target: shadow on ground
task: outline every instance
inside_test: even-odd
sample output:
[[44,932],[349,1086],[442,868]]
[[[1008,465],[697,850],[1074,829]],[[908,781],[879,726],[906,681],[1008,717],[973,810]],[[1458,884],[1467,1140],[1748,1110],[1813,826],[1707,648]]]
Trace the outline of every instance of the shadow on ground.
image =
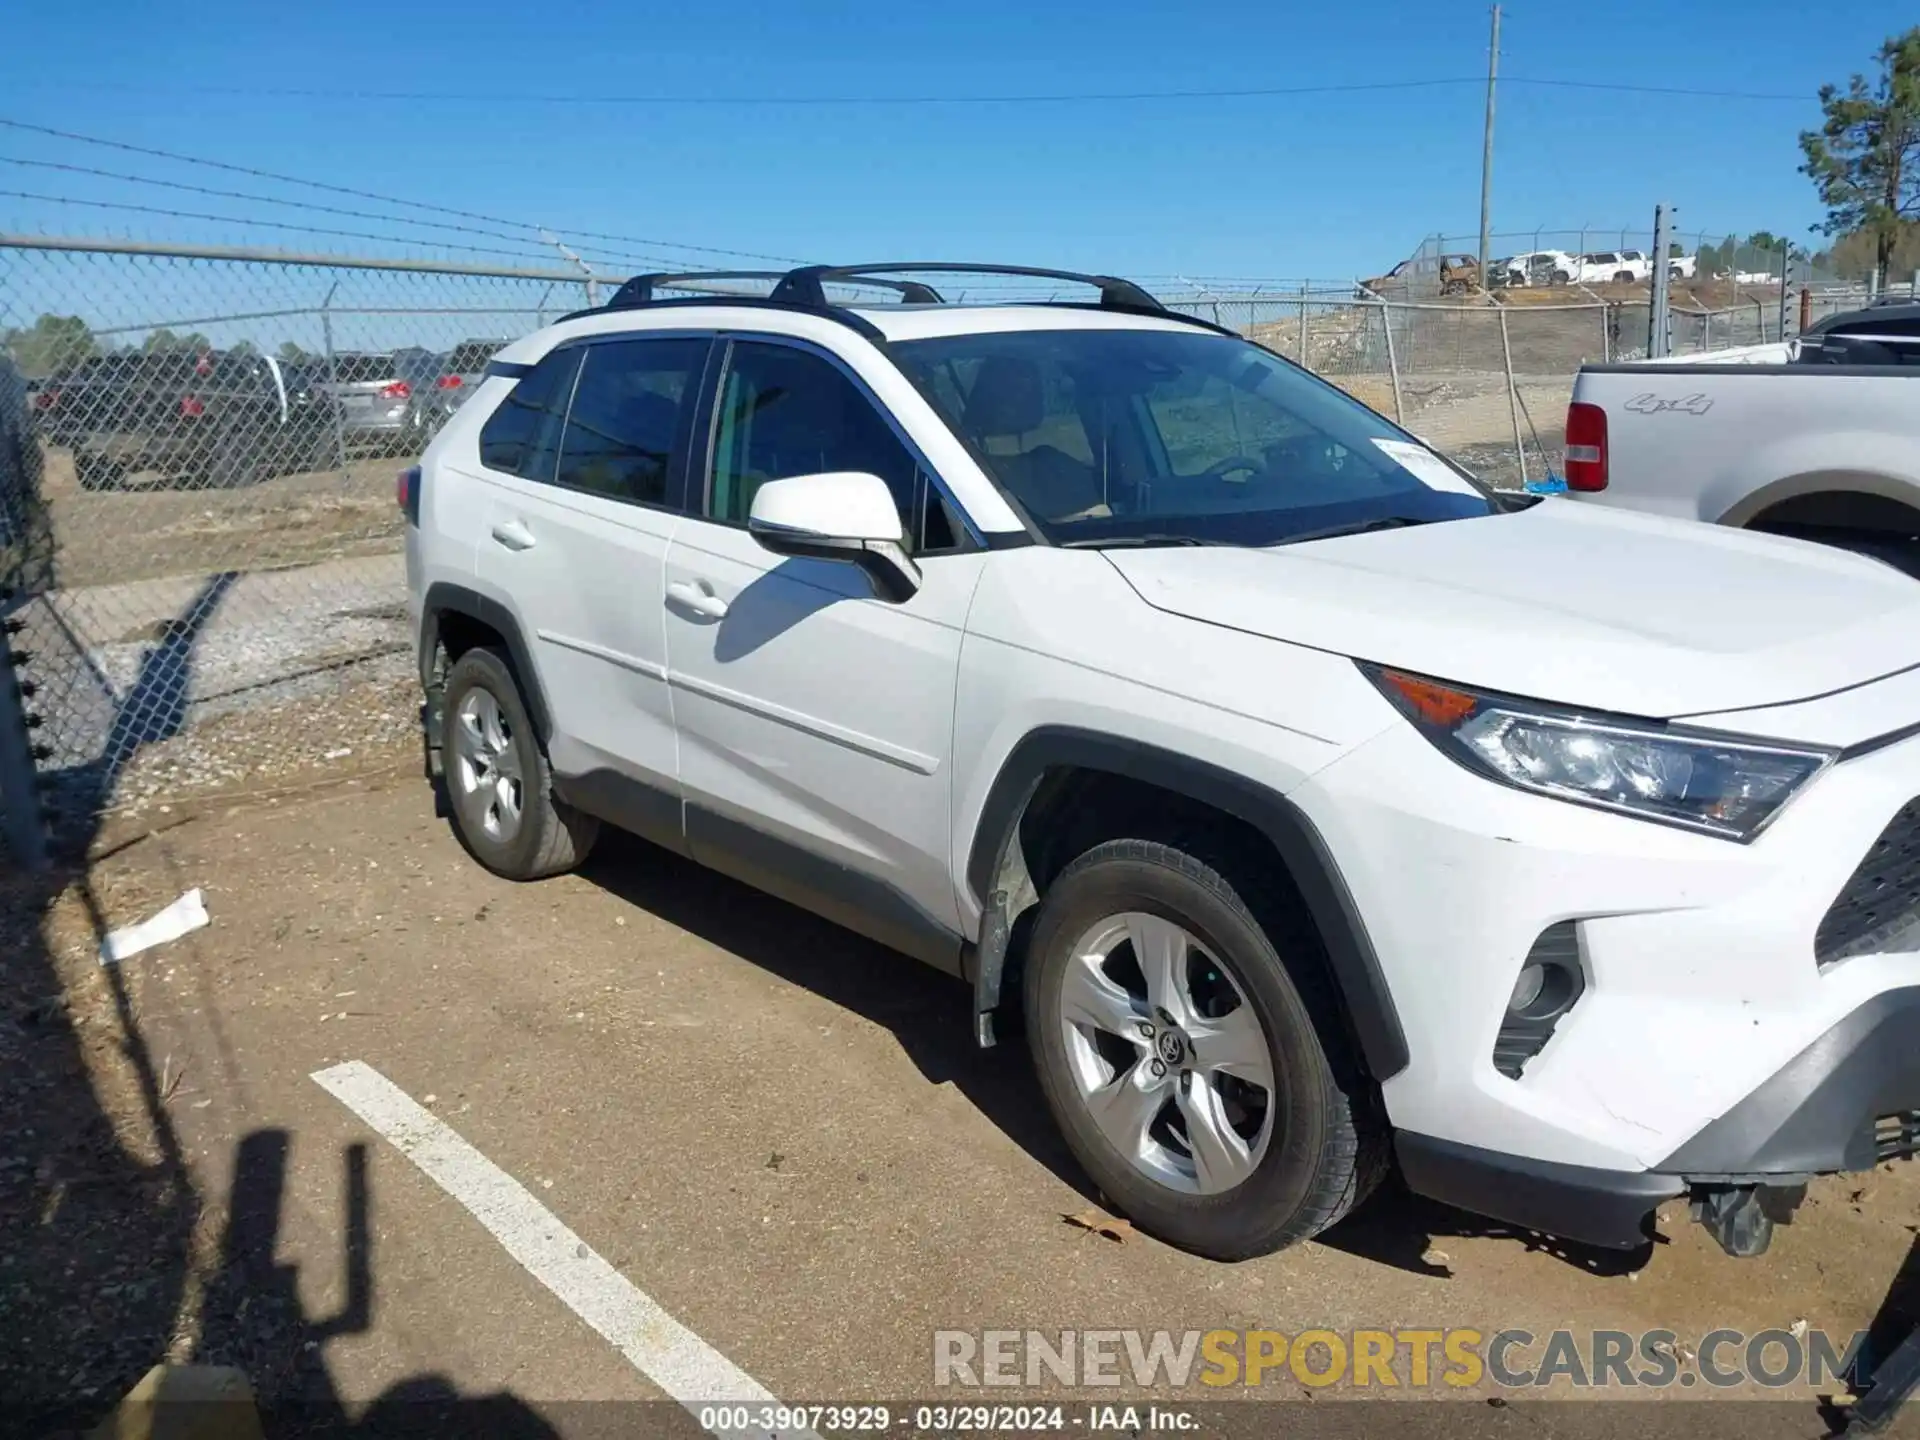
[[347,1299],[338,1315],[314,1318],[303,1311],[295,1268],[276,1261],[292,1136],[281,1130],[256,1130],[237,1141],[225,1199],[208,1197],[190,1165],[170,1103],[179,1075],[159,1062],[125,966],[103,967],[104,994],[64,982],[47,932],[55,904],[71,889],[100,937],[108,923],[86,864],[96,816],[122,768],[141,747],[177,733],[184,718],[196,640],[235,577],[212,578],[148,651],[136,682],[118,702],[104,759],[67,779],[74,810],[86,823],[56,836],[64,862],[33,874],[7,859],[0,875],[0,1151],[0,1433],[77,1435],[100,1420],[148,1369],[163,1361],[238,1365],[250,1376],[269,1435],[475,1434],[544,1437],[558,1432],[513,1395],[462,1396],[442,1376],[414,1376],[350,1412],[329,1373],[327,1344],[371,1327],[377,1299],[370,1224],[372,1173],[364,1147],[349,1147],[342,1158],[347,1220],[342,1246]]
[[[1024,1035],[1005,1035],[996,1049],[979,1050],[966,1024],[972,998],[962,983],[808,913],[627,834],[608,830],[582,873],[595,884],[636,906],[892,1032],[904,1051],[931,1084],[951,1083],[985,1116],[1048,1170],[1094,1204],[1106,1203],[1070,1154],[1037,1095]],[[1500,1237],[1594,1274],[1620,1275],[1646,1264],[1652,1246],[1631,1252],[1600,1250],[1502,1225],[1414,1196],[1391,1180],[1367,1203],[1318,1242],[1415,1274],[1445,1276],[1447,1268],[1424,1259],[1433,1241],[1462,1236]]]

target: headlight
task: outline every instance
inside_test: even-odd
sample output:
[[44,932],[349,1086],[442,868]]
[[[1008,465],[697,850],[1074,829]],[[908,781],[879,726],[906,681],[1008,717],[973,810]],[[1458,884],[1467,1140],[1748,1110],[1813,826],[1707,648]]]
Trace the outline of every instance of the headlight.
[[1835,751],[1668,730],[1654,723],[1584,717],[1577,712],[1480,693],[1403,672],[1363,664],[1361,668],[1385,696],[1437,747],[1466,768],[1521,789],[1740,841],[1754,838],[1801,788],[1835,760]]

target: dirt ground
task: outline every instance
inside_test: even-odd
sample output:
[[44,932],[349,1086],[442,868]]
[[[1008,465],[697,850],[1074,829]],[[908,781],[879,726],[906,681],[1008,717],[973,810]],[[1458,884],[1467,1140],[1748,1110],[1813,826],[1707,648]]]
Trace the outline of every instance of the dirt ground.
[[394,550],[402,527],[393,489],[397,471],[412,462],[409,458],[358,458],[344,469],[280,476],[251,486],[218,490],[152,476],[131,477],[124,489],[88,492],[75,481],[71,453],[63,449],[47,449],[42,482],[56,543],[58,588],[67,589],[177,575],[266,569]]
[[[1717,1328],[1900,1332],[1920,1308],[1888,1287],[1919,1282],[1920,1179],[1909,1166],[1823,1183],[1763,1259],[1731,1262],[1674,1206],[1651,1253],[1620,1257],[1513,1233],[1390,1190],[1315,1243],[1237,1266],[1199,1260],[1137,1235],[1116,1244],[1063,1221],[1100,1203],[1050,1129],[1019,1045],[974,1049],[958,983],[639,842],[612,837],[579,875],[517,886],[482,873],[452,839],[408,739],[394,735],[321,772],[110,823],[87,870],[41,887],[17,876],[0,889],[5,1008],[0,1014],[0,1230],[0,1395],[86,1419],[161,1356],[240,1363],[269,1402],[352,1419],[376,1404],[466,1398],[470,1431],[584,1435],[617,1410],[578,1402],[656,1400],[660,1392],[544,1289],[457,1203],[308,1077],[342,1061],[364,1061],[454,1128],[681,1322],[787,1402],[928,1398],[934,1330],[1446,1327],[1705,1332]],[[1444,1405],[1349,1406],[1354,1435],[1507,1425],[1516,1434],[1563,1434],[1589,1407],[1510,1405],[1486,1383]],[[203,890],[212,925],[115,967],[94,958],[100,930],[145,917],[192,886]],[[1720,1418],[1744,1436],[1825,1434],[1814,1394],[1799,1386],[1785,1403],[1687,1406],[1689,1434]],[[1268,1384],[1292,1422],[1374,1392]],[[1595,1406],[1588,1434],[1645,1433],[1660,1409]],[[1272,1433],[1274,1417],[1242,1407],[1243,1433]]]

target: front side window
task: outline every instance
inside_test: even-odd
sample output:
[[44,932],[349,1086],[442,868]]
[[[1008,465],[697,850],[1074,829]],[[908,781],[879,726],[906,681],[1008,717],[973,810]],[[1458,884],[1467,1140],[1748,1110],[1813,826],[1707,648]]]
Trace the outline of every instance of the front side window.
[[671,460],[686,411],[690,410],[710,343],[703,338],[649,338],[587,345],[568,416],[555,479],[561,486],[631,502],[658,505],[667,503]]
[[734,343],[719,397],[706,513],[712,518],[744,525],[758,487],[769,481],[825,472],[856,471],[879,475],[893,493],[907,537],[916,535],[920,478],[914,458],[868,398],[835,365],[810,352],[784,345],[744,341]]
[[480,438],[481,463],[488,468],[546,483],[553,481],[559,438],[581,356],[581,347],[572,347],[550,353],[527,375],[521,378],[483,425]]
[[1495,506],[1470,479],[1410,436],[1333,387],[1240,339],[1183,331],[1087,329],[969,334],[897,343],[891,353],[1000,484],[1056,543],[1184,543],[1273,544],[1329,528],[1416,523],[1490,514]]

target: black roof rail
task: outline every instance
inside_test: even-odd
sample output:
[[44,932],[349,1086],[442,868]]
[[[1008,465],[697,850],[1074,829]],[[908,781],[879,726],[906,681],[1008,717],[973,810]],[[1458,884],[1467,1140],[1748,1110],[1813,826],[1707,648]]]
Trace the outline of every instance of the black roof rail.
[[1133,282],[1116,277],[1036,267],[952,262],[893,263],[863,265],[801,267],[788,272],[775,288],[771,298],[812,306],[827,306],[823,285],[836,282],[887,285],[891,288],[894,283],[872,277],[903,273],[978,274],[1061,280],[1091,286],[1099,291],[1101,307],[1136,312],[1167,313],[1158,300]]
[[[733,270],[729,271],[659,272],[636,275],[624,282],[606,304],[606,309],[618,309],[655,303],[660,297],[655,292],[661,289],[700,288],[694,282],[721,280],[767,280],[783,282],[794,272],[776,270]],[[941,304],[942,297],[932,287],[909,281],[874,280],[872,284],[900,293],[902,303]],[[824,296],[815,304],[827,305]],[[723,298],[729,298],[725,292],[719,292]]]

